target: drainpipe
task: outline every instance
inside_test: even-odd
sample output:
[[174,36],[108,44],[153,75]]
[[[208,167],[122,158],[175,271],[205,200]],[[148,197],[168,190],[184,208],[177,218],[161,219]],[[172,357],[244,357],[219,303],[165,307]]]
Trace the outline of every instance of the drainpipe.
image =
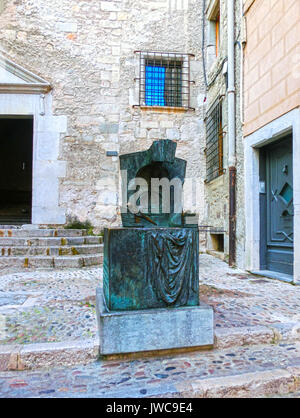
[[244,48],[247,41],[246,28],[244,12],[244,7],[243,0],[240,0],[240,25],[241,29],[240,42],[240,117],[241,125],[244,126]]
[[234,51],[235,45],[235,14],[234,12],[235,0],[228,0],[228,8],[227,12],[228,16],[228,92],[227,90],[228,98],[228,155],[229,177],[229,265],[234,266],[236,259],[236,145],[235,122],[235,55]]

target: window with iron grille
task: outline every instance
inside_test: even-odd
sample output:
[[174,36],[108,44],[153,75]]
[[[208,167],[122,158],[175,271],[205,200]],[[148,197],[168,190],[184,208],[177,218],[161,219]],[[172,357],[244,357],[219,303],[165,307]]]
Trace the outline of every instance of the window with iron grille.
[[208,182],[216,178],[224,173],[223,164],[223,139],[222,116],[222,101],[218,100],[211,108],[208,112],[205,120],[206,126],[206,181]]
[[190,69],[189,54],[170,53],[148,52],[138,51],[140,62],[139,91],[139,106],[152,106],[171,107],[190,108]]

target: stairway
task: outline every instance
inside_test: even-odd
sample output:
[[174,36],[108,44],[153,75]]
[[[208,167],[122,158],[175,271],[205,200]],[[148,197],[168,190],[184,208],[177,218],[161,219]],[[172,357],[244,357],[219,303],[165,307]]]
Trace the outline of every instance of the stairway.
[[103,260],[103,238],[100,236],[91,236],[87,235],[87,231],[83,229],[44,229],[40,228],[30,229],[11,225],[0,226],[0,267],[49,268],[78,268],[92,266],[101,264]]

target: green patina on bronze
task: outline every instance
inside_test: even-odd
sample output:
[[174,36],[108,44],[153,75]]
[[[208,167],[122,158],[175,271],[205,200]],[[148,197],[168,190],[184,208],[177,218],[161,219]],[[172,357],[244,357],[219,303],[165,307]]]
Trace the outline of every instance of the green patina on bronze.
[[124,227],[152,227],[156,226],[169,227],[179,227],[184,225],[184,221],[182,218],[182,208],[174,214],[174,197],[171,193],[171,202],[170,213],[163,213],[161,206],[158,213],[151,213],[151,179],[157,178],[158,179],[167,178],[168,180],[179,179],[182,185],[184,183],[186,168],[186,161],[175,157],[176,148],[177,144],[173,141],[169,140],[161,140],[159,141],[154,141],[149,150],[120,156],[120,166],[121,170],[126,170],[127,174],[127,182],[126,187],[127,201],[128,203],[130,198],[135,192],[135,190],[128,190],[129,183],[136,178],[141,178],[145,180],[148,186],[148,194],[149,210],[142,213],[134,214],[129,211],[126,213],[122,213],[122,223]]
[[[199,237],[197,225],[186,225],[184,213],[174,213],[174,196],[171,194],[171,213],[163,213],[160,206],[158,213],[152,213],[150,204],[149,211],[135,214],[129,212],[122,215],[123,228],[113,228],[105,229],[104,238],[104,259],[103,288],[105,301],[108,310],[115,311],[138,310],[156,308],[173,308],[183,306],[199,306]],[[176,143],[168,139],[154,142],[149,150],[120,156],[120,162],[121,170],[127,170],[127,202],[134,191],[129,191],[128,186],[130,181],[135,178],[140,177],[147,181],[149,193],[149,202],[151,202],[151,178],[157,178],[180,179],[183,185],[186,168],[186,161],[175,157]]]

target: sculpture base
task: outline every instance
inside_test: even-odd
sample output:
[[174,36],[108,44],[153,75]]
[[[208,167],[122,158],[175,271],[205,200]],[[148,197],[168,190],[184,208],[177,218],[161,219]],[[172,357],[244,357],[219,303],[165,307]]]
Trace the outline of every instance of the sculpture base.
[[198,306],[192,307],[168,308],[128,311],[111,312],[107,311],[103,302],[103,294],[102,289],[98,288],[97,291],[96,304],[98,324],[100,336],[100,355],[106,355],[121,354],[152,351],[207,346],[212,346],[214,343],[214,332],[213,309],[209,306],[202,303]]

